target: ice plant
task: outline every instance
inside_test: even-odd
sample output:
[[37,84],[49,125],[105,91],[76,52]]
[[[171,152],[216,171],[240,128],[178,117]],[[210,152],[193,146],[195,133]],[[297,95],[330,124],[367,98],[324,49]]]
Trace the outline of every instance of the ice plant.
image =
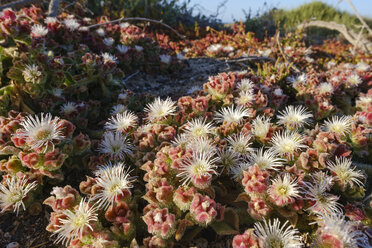
[[269,220],[268,222],[264,218],[263,223],[255,223],[254,227],[255,229],[255,233],[258,238],[263,240],[266,248],[299,248],[304,246],[302,242],[302,238],[299,234],[298,230],[292,227],[287,220],[282,226],[278,218],[273,220],[274,221]]
[[26,143],[33,149],[39,149],[45,152],[51,147],[53,151],[55,143],[64,139],[63,132],[60,120],[58,117],[54,117],[54,119],[50,113],[46,114],[42,113],[41,112],[40,117],[37,115],[32,116],[32,115],[27,116],[21,123],[22,129],[18,130],[15,136],[22,139],[25,139]]
[[286,107],[283,111],[281,111],[277,117],[279,119],[278,124],[283,125],[289,130],[296,130],[302,128],[305,124],[309,124],[310,119],[312,116],[312,114],[308,112],[306,108],[303,106],[295,106],[291,105]]
[[102,53],[101,55],[104,63],[112,63],[114,64],[118,62],[117,57],[116,57],[113,55],[109,53]]
[[228,124],[232,123],[239,124],[242,122],[245,117],[249,117],[251,115],[250,114],[247,109],[246,109],[241,106],[236,107],[232,105],[231,107],[224,107],[219,111],[215,114],[215,120],[220,123],[224,123]]
[[248,171],[249,167],[251,167],[251,164],[246,162],[241,162],[235,165],[232,165],[229,169],[229,173],[231,174],[233,179],[237,180],[241,180],[243,176],[243,172],[246,171]]
[[105,129],[113,131],[124,132],[128,130],[130,128],[135,128],[137,125],[138,121],[138,117],[130,111],[125,110],[121,113],[119,113],[114,116],[110,117],[109,121],[105,123]]
[[279,155],[274,151],[269,149],[266,150],[262,147],[257,150],[251,152],[248,157],[248,160],[251,165],[257,164],[260,169],[269,170],[278,170],[280,166],[281,168],[283,165],[284,160],[277,156]]
[[238,83],[237,88],[238,90],[242,92],[252,92],[255,84],[254,83],[254,82],[249,79],[243,79]]
[[171,115],[174,115],[175,110],[176,112],[176,107],[175,102],[171,100],[172,99],[168,97],[167,99],[163,100],[158,97],[151,103],[146,106],[145,111],[148,114],[147,119],[151,122],[153,122],[164,119]]
[[351,116],[340,116],[342,117],[335,116],[331,116],[333,117],[329,119],[324,122],[323,129],[328,132],[333,132],[341,136],[342,137],[347,135],[351,133],[351,129],[352,121]]
[[99,188],[97,193],[92,196],[91,200],[97,201],[97,208],[106,209],[116,201],[129,195],[130,195],[130,188],[134,187],[132,184],[135,180],[135,178],[130,176],[130,169],[125,167],[124,163],[118,162],[120,163],[113,164],[109,162],[98,169],[95,173],[97,176],[96,180],[96,184]]
[[118,104],[114,106],[113,106],[110,112],[110,115],[113,116],[118,114],[123,113],[127,110],[126,106],[125,106],[122,104]]
[[39,66],[35,64],[31,64],[33,65],[26,65],[23,71],[22,72],[23,77],[26,82],[36,83],[42,75],[42,73],[39,69]]
[[322,83],[317,86],[317,90],[318,90],[320,94],[332,94],[334,92],[334,88],[332,84],[328,82],[324,82]]
[[351,74],[347,79],[347,83],[351,86],[349,87],[355,87],[362,83],[362,79],[355,73]]
[[286,173],[285,172],[284,176],[278,176],[275,178],[271,180],[271,184],[268,189],[268,194],[270,198],[270,200],[276,204],[278,206],[284,206],[294,202],[296,198],[300,197],[300,193],[298,185],[296,179],[291,179],[291,178],[290,174]]
[[94,231],[94,225],[98,220],[98,219],[95,207],[90,204],[89,200],[88,203],[84,197],[77,206],[73,210],[67,209],[62,211],[62,215],[60,217],[58,221],[58,225],[56,225],[56,229],[52,235],[58,235],[54,242],[57,243],[61,243],[68,246],[72,239],[77,238],[82,239],[85,231]]
[[31,35],[36,38],[40,38],[46,36],[48,33],[48,29],[39,24],[34,24],[36,25],[32,26],[31,31]]
[[363,173],[359,170],[358,169],[357,171],[355,167],[352,167],[352,160],[344,157],[335,157],[335,162],[329,161],[327,165],[332,174],[343,189],[344,191],[346,188],[346,186],[350,186],[351,189],[355,186],[362,186],[365,177]]
[[252,150],[251,146],[250,148],[251,142],[250,143],[251,136],[241,133],[231,136],[227,137],[228,147],[231,151],[236,153],[242,156],[247,156],[250,151],[252,151]]
[[[341,212],[341,204],[337,202],[340,198],[327,192],[330,187],[329,180],[316,180],[313,183],[309,182],[302,182],[305,187],[303,187],[302,192],[304,195],[304,199],[309,201],[309,206],[306,210],[313,214],[319,215],[323,214],[324,215],[336,214]],[[320,179],[323,177],[313,178],[314,179]]]
[[205,136],[212,133],[214,128],[211,122],[207,123],[205,119],[199,118],[197,119],[193,119],[185,124],[185,133],[187,136],[194,137],[198,137]]
[[252,104],[255,99],[255,94],[254,96],[253,91],[243,91],[241,92],[240,92],[238,97],[235,98],[235,104],[239,106],[243,106],[247,105]]
[[70,114],[74,113],[78,111],[78,105],[76,103],[72,102],[68,102],[64,104],[61,107],[61,113],[67,116],[72,115]]
[[131,146],[128,140],[127,135],[125,135],[120,132],[107,132],[103,135],[103,139],[99,145],[98,152],[102,153],[107,155],[113,159],[124,159],[126,154],[132,154],[132,144]]
[[357,224],[350,221],[346,221],[344,214],[335,214],[331,215],[325,215],[321,216],[318,220],[319,229],[317,231],[317,237],[314,243],[317,247],[326,247],[341,248],[345,247],[350,248],[367,247],[371,247],[368,241],[367,235],[357,229]]
[[253,120],[252,125],[252,134],[262,142],[264,142],[270,130],[271,124],[270,122],[271,120],[272,119],[264,116],[258,116]]
[[213,140],[212,140],[207,137],[198,137],[196,138],[192,138],[187,140],[186,147],[189,149],[202,153],[210,154],[214,154],[216,152],[216,148],[214,144],[213,145]]
[[32,190],[37,186],[36,182],[29,183],[27,178],[24,177],[20,179],[15,176],[10,176],[5,178],[3,184],[0,184],[0,206],[2,210],[1,213],[11,209],[18,215],[21,205],[24,211],[26,209],[25,205],[23,201],[25,197],[27,197],[28,193]]
[[303,144],[303,139],[299,133],[286,131],[279,133],[279,132],[274,135],[271,141],[272,146],[271,149],[275,152],[279,154],[280,156],[289,160],[293,160],[294,157],[296,152],[303,148],[306,148],[307,146]]
[[66,27],[71,31],[73,31],[77,30],[80,26],[80,25],[77,21],[76,19],[65,19],[63,22]]
[[191,183],[196,187],[202,189],[208,187],[212,176],[217,174],[217,166],[216,164],[217,158],[213,158],[214,154],[206,153],[196,152],[192,157],[183,162],[180,168],[180,172],[177,175],[177,177],[180,177],[183,182],[183,185],[188,185]]

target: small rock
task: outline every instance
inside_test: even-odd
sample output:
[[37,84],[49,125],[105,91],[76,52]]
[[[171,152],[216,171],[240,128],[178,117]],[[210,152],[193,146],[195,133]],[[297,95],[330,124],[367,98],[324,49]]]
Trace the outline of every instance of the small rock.
[[20,246],[18,242],[13,242],[9,243],[6,247],[7,248],[19,248]]
[[8,232],[7,232],[4,234],[4,238],[8,239],[11,238],[11,234]]

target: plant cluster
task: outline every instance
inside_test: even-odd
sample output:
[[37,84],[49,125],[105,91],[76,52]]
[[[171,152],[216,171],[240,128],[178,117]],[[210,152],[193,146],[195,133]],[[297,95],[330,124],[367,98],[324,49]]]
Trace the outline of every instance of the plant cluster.
[[[79,20],[64,13],[57,18],[47,18],[39,8],[32,7],[16,12],[4,10],[0,16],[4,43],[1,51],[1,91],[3,114],[0,118],[0,169],[2,176],[0,187],[0,209],[4,211],[38,213],[42,202],[53,210],[47,228],[56,242],[68,247],[111,248],[143,245],[147,247],[171,247],[181,243],[188,243],[199,235],[231,235],[233,247],[348,247],[371,247],[372,204],[370,186],[372,155],[372,79],[371,56],[359,51],[352,51],[350,46],[329,42],[319,46],[307,47],[299,34],[288,34],[278,45],[273,37],[260,42],[241,25],[234,26],[234,34],[213,30],[203,39],[170,43],[166,35],[151,33],[128,23],[103,25],[92,29],[88,19]],[[209,56],[214,57],[262,56],[267,62],[253,64],[255,69],[221,73],[210,77],[200,92],[176,99],[137,95],[126,89],[121,82],[126,73],[137,69],[146,71],[175,69],[183,66],[181,50],[189,57]]]

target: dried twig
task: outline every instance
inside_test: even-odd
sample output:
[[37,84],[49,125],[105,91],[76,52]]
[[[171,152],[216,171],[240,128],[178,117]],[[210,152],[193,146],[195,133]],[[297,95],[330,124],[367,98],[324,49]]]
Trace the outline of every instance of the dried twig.
[[308,21],[301,24],[296,28],[300,29],[304,29],[310,27],[320,27],[338,31],[339,32],[344,36],[347,41],[356,47],[360,47],[361,48],[365,51],[367,52],[371,52],[372,48],[372,43],[362,36],[359,39],[357,34],[352,30],[348,30],[344,24],[340,24],[335,22],[329,22],[317,20],[313,20],[315,21]]
[[232,63],[237,62],[235,63],[241,62],[257,60],[263,60],[270,61],[274,62],[275,60],[273,58],[264,56],[261,57],[257,56],[246,56],[248,57],[244,57],[233,59],[226,59],[226,62],[230,63],[231,61]]
[[297,73],[301,72],[301,71],[292,61],[290,57],[286,54],[285,53],[281,45],[280,38],[280,31],[277,31],[276,36],[275,34],[276,38],[276,42],[278,46],[278,48],[281,54],[285,60]]
[[48,12],[48,16],[52,17],[56,17],[58,14],[59,7],[60,1],[61,0],[51,0],[49,4]]
[[369,34],[372,35],[372,31],[370,27],[368,25],[360,15],[351,1],[352,0],[347,0],[347,1],[353,10],[355,14],[360,21],[362,23],[363,27],[367,29]]
[[15,8],[28,4],[30,4],[35,2],[39,2],[41,0],[18,0],[20,1],[16,1],[0,6],[0,11],[1,11],[8,8]]
[[128,17],[126,18],[120,18],[112,21],[101,23],[96,24],[86,27],[89,28],[93,28],[98,27],[104,25],[116,23],[122,22],[135,21],[143,21],[156,23],[161,25],[169,29],[182,39],[186,39],[187,38],[183,35],[182,35],[174,29],[161,21],[151,19],[147,18],[137,17]]

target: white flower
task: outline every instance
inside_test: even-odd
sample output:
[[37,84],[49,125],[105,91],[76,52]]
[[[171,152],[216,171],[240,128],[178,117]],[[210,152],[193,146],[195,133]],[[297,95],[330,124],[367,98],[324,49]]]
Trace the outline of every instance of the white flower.
[[328,180],[320,180],[319,182],[320,177],[316,178],[312,175],[313,183],[309,182],[302,182],[302,184],[306,186],[303,189],[304,199],[309,201],[312,205],[308,208],[306,210],[312,213],[316,214],[327,215],[336,213],[340,213],[342,212],[341,208],[341,204],[337,202],[340,197],[325,192],[330,189],[330,185]]
[[73,31],[77,30],[80,26],[80,25],[77,21],[76,19],[65,19],[63,22],[66,27],[71,31]]
[[54,24],[58,22],[57,18],[53,17],[47,17],[44,19],[44,23],[47,24]]
[[220,123],[224,123],[228,124],[232,123],[239,124],[242,122],[245,117],[249,117],[250,115],[249,111],[241,106],[235,107],[233,105],[230,107],[225,107],[218,111],[215,116],[215,120]]
[[68,102],[64,104],[61,107],[61,113],[66,114],[64,115],[69,115],[77,111],[77,107],[78,107],[76,103],[72,102]]
[[293,88],[297,88],[301,85],[305,83],[306,83],[307,79],[307,75],[304,73],[296,77],[288,77],[288,81],[292,84]]
[[325,121],[324,125],[321,127],[327,132],[333,132],[341,136],[344,136],[351,133],[351,129],[352,121],[351,116],[342,116],[340,117],[336,116],[332,116],[332,118]]
[[313,63],[315,60],[312,58],[308,56],[305,56],[305,60],[309,63]]
[[104,154],[106,154],[110,156],[114,159],[124,159],[126,153],[127,154],[132,154],[132,147],[129,143],[127,139],[127,135],[123,135],[122,133],[118,132],[106,132],[103,137],[103,139],[99,145],[99,147],[98,151]]
[[126,22],[122,23],[118,26],[121,28],[126,28],[130,27],[130,23]]
[[207,123],[205,119],[199,118],[198,119],[194,119],[190,121],[187,122],[184,127],[186,136],[195,137],[207,136],[208,134],[212,134],[214,128],[211,122]]
[[215,164],[218,159],[213,157],[214,154],[210,153],[204,153],[196,152],[193,156],[182,163],[180,167],[180,171],[177,175],[177,177],[181,177],[181,181],[183,181],[183,185],[189,185],[191,181],[197,179],[210,178],[213,174],[217,174],[216,170],[217,168],[216,164]]
[[113,55],[109,53],[102,53],[101,55],[103,59],[103,62],[106,63],[117,63],[117,58]]
[[225,147],[226,148],[220,149],[219,149],[217,153],[218,161],[221,165],[226,167],[230,169],[232,167],[236,165],[240,162],[240,159],[238,155]]
[[268,223],[265,218],[263,221],[263,225],[260,223],[255,223],[254,226],[256,236],[264,241],[265,245],[265,248],[298,248],[303,247],[302,239],[297,229],[293,228],[287,220],[282,227],[279,219],[274,219],[271,223],[270,219]]
[[291,179],[291,178],[290,174],[286,173],[285,173],[283,177],[282,176],[278,176],[274,179],[271,180],[271,184],[268,189],[268,194],[271,200],[278,206],[284,206],[294,202],[295,198],[300,197],[299,192],[298,184],[296,180],[297,179]]
[[85,201],[84,197],[80,202],[78,206],[76,206],[74,210],[66,209],[61,213],[66,217],[59,218],[57,228],[52,236],[57,234],[57,237],[53,243],[58,243],[60,242],[66,246],[68,246],[72,239],[77,238],[83,238],[83,232],[88,230],[89,228],[92,232],[93,230],[92,224],[98,221],[98,216],[94,207],[90,203]]
[[227,138],[228,145],[228,149],[240,155],[247,156],[249,152],[253,151],[252,150],[252,148],[250,148],[251,143],[250,142],[251,136],[243,133],[238,133],[240,134],[235,134]]
[[137,126],[138,118],[136,115],[129,111],[124,110],[124,112],[116,114],[116,115],[111,117],[107,123],[106,121],[104,128],[108,130],[117,131],[126,131],[128,128]]
[[100,190],[92,196],[91,200],[96,201],[97,199],[97,207],[105,210],[117,200],[120,195],[124,197],[131,192],[128,190],[134,186],[132,184],[136,178],[130,177],[129,173],[130,173],[129,169],[126,169],[124,163],[117,163],[113,165],[110,161],[109,163],[99,167],[95,172],[96,177],[96,183]]
[[360,96],[356,101],[357,105],[367,105],[372,104],[372,95],[368,95],[366,96]]
[[182,134],[178,134],[175,139],[171,142],[173,145],[177,147],[178,146],[185,147],[189,144],[190,138],[187,134],[183,133]]
[[126,106],[125,106],[121,104],[116,104],[118,105],[113,106],[110,112],[110,114],[111,116],[116,115],[120,113],[124,113],[127,109]]
[[130,48],[130,47],[124,45],[118,44],[116,47],[119,52],[120,53],[124,54],[128,52]]
[[200,153],[213,154],[216,152],[216,146],[214,145],[212,140],[207,137],[206,137],[200,136],[202,137],[191,138],[186,145],[186,147],[194,151],[196,151]]
[[178,60],[184,60],[185,58],[185,56],[181,53],[177,53],[176,56]]
[[46,36],[48,33],[48,29],[39,24],[36,24],[32,26],[31,31],[31,35],[34,37],[38,38]]
[[105,45],[109,47],[113,45],[115,41],[112,37],[109,37],[105,38],[102,40]]
[[215,53],[219,51],[221,48],[222,50],[222,45],[220,44],[214,44],[210,45],[207,49],[207,51],[211,53]]
[[0,206],[2,210],[1,213],[2,213],[11,208],[12,208],[14,212],[18,215],[21,205],[24,211],[26,209],[23,200],[31,190],[32,190],[37,186],[37,182],[28,183],[28,180],[24,177],[20,179],[15,176],[11,175],[3,179],[4,184],[0,184]]
[[57,97],[59,97],[63,98],[63,94],[62,96],[63,92],[63,89],[58,88],[54,88],[51,90],[51,94]]
[[362,79],[360,78],[358,74],[354,73],[352,74],[348,77],[346,81],[347,81],[347,82],[351,87],[355,87],[362,83]]
[[21,138],[25,138],[28,145],[30,145],[32,149],[39,149],[44,148],[43,153],[51,146],[54,151],[54,142],[59,141],[64,139],[63,132],[62,134],[60,119],[56,117],[52,119],[52,115],[49,113],[47,114],[41,113],[40,118],[36,115],[32,116],[33,115],[28,115],[21,123],[22,128],[21,132],[14,134]]
[[336,66],[337,64],[337,63],[333,61],[328,61],[330,62],[327,62],[326,66],[329,70],[330,69]]
[[298,133],[285,131],[280,133],[275,133],[271,141],[272,145],[273,145],[271,149],[276,152],[282,157],[287,158],[285,159],[291,160],[294,158],[294,154],[299,150],[302,148],[306,148],[307,146],[302,144],[303,140],[303,138]]
[[283,90],[279,88],[278,88],[274,90],[273,93],[274,95],[278,96],[282,96],[283,94]]
[[92,19],[88,17],[84,17],[83,20],[84,22],[89,23],[93,20]]
[[248,170],[251,165],[250,163],[245,162],[241,162],[237,164],[230,167],[229,170],[229,174],[231,174],[233,179],[237,180],[241,180],[243,176],[243,172]]
[[260,56],[267,57],[271,54],[272,50],[270,49],[260,50],[259,48],[258,52]]
[[327,82],[324,82],[322,83],[317,86],[317,90],[318,90],[320,94],[327,94],[325,93],[332,94],[334,92],[334,88],[332,84]]
[[[318,220],[318,235],[330,237],[333,237],[333,239],[337,239],[342,245],[342,247],[349,248],[368,247],[372,247],[369,243],[368,238],[364,233],[357,229],[358,224],[350,221],[346,221],[344,214],[333,214],[331,215],[322,215]],[[322,241],[319,236],[319,240],[316,241],[317,245],[322,245]]]
[[341,185],[345,187],[348,185],[352,188],[356,185],[359,186],[363,186],[363,181],[365,177],[361,170],[356,170],[355,167],[352,167],[352,160],[344,157],[336,157],[336,161],[335,163],[330,161],[327,163],[329,169],[335,177],[337,181],[339,181]]
[[254,82],[249,79],[242,79],[237,85],[238,90],[240,91],[249,92],[253,92],[254,86],[255,85]]
[[166,55],[162,54],[163,55],[159,55],[160,61],[162,63],[166,64],[170,64],[172,60],[172,57],[170,55]]
[[26,65],[25,68],[22,73],[23,76],[25,81],[28,82],[36,83],[37,80],[42,76],[42,72],[39,70],[39,66],[33,64],[31,65]]
[[144,110],[147,112],[147,119],[151,122],[155,122],[153,121],[164,119],[171,115],[173,115],[176,110],[176,103],[169,98],[169,97],[165,100],[161,100],[161,98],[157,97],[152,103],[148,104],[147,105]]
[[251,91],[242,91],[240,92],[238,97],[235,98],[235,102],[237,105],[241,105],[252,104],[255,99],[255,94],[254,96],[253,90],[249,90]]
[[145,49],[141,46],[135,45],[135,47],[134,47],[137,52],[141,52]]
[[278,157],[278,154],[272,150],[264,150],[261,146],[261,148],[255,151],[250,153],[248,160],[251,165],[257,164],[260,169],[267,170],[278,170],[280,166],[281,168],[283,165],[284,160]]
[[106,33],[104,29],[102,28],[98,28],[96,31],[97,34],[102,37],[105,36]]
[[358,63],[356,66],[356,70],[359,71],[364,72],[369,71],[371,67],[367,63],[361,62],[362,63]]
[[355,65],[350,63],[346,63],[342,65],[344,66],[343,67],[346,69],[350,69],[351,70],[355,68]]
[[234,47],[230,46],[226,46],[222,48],[223,51],[227,53],[233,52],[235,49]]
[[253,120],[252,125],[252,134],[262,140],[266,138],[271,126],[271,122],[270,124],[271,119],[269,117],[261,116],[257,116],[255,120]]
[[286,128],[292,130],[296,130],[303,127],[305,124],[309,124],[310,120],[310,119],[313,115],[309,112],[307,110],[304,106],[294,106],[290,105],[285,108],[285,110],[281,111],[277,117],[279,119],[278,124],[286,126]]

